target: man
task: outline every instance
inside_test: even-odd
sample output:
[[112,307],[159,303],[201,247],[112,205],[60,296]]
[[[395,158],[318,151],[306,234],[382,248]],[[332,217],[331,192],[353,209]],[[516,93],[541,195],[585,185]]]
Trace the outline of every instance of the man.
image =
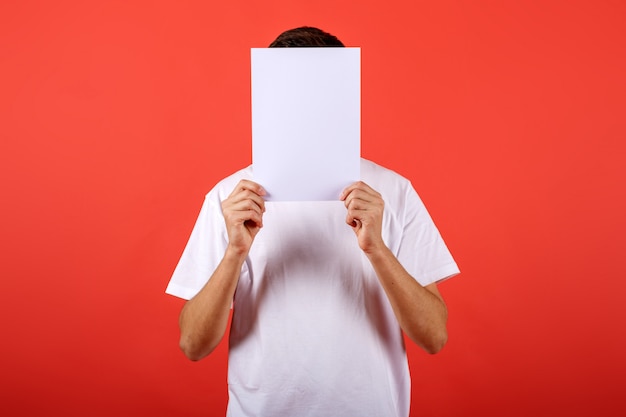
[[[458,269],[424,206],[408,180],[389,170],[366,160],[361,160],[361,181],[347,187],[335,201],[309,202],[265,202],[263,185],[255,183],[252,166],[245,168],[219,182],[207,195],[192,234],[167,289],[168,293],[187,299],[180,315],[181,349],[192,360],[202,359],[216,347],[226,331],[231,306],[233,313],[229,337],[229,395],[228,416],[407,416],[409,412],[410,380],[402,332],[429,353],[437,353],[447,341],[447,309],[435,283],[458,273]],[[316,28],[302,27],[282,33],[270,47],[344,46],[337,38]]]

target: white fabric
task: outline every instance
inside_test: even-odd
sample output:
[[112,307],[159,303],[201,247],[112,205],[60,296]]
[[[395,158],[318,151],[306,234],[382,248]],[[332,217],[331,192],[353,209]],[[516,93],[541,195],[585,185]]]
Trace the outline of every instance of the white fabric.
[[[360,249],[353,231],[345,222],[346,210],[342,201],[322,202],[267,202],[262,230],[257,235],[241,273],[234,301],[229,352],[229,397],[228,416],[290,416],[409,416],[410,379],[402,333],[389,303],[367,258]],[[408,180],[367,160],[361,160],[361,179],[382,194],[385,204],[383,223],[383,239],[407,271],[424,286],[456,274],[459,270],[422,202]],[[166,292],[187,299],[193,297],[204,285],[222,258],[228,240],[219,202],[227,197],[240,179],[254,179],[250,166],[223,180],[207,195],[197,222]]]

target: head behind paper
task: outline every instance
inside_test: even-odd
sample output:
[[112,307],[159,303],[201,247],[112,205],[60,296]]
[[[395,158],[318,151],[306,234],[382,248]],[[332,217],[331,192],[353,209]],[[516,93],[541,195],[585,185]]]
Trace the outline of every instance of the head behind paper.
[[269,46],[270,48],[277,47],[343,47],[345,46],[337,37],[318,28],[305,26],[288,30],[280,34]]

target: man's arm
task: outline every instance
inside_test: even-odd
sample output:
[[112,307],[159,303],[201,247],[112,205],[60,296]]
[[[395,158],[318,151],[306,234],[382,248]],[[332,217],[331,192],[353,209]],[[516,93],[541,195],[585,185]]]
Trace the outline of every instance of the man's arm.
[[207,283],[195,297],[185,303],[179,318],[180,334],[180,347],[188,358],[195,361],[203,358],[212,352],[221,340],[226,330],[230,308],[234,296],[242,266],[245,260],[256,235],[262,226],[262,217],[265,210],[263,196],[265,192],[261,186],[251,181],[241,180],[229,197],[222,202],[222,210],[227,230],[229,242],[223,258]]
[[380,194],[363,182],[357,182],[346,188],[340,198],[344,202],[347,209],[346,223],[352,227],[357,237],[359,245],[370,261],[389,300],[399,324],[407,336],[429,353],[438,353],[447,342],[447,309],[435,283],[423,287],[408,273],[385,244],[382,238],[382,222],[384,203]]

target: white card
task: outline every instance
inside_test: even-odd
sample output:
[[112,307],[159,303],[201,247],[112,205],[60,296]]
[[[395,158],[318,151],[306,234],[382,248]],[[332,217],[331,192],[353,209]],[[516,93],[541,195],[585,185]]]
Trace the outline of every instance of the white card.
[[360,179],[360,48],[321,47],[317,48],[252,48],[251,53],[253,170],[254,180],[263,186],[267,192],[266,201],[337,200],[343,188]]

